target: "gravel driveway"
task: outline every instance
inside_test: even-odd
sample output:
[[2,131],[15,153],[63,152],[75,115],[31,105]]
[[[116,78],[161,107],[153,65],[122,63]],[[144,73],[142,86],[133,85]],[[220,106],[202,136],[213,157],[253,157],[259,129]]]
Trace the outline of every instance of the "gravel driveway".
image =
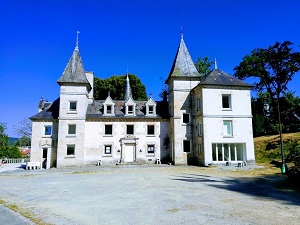
[[234,172],[221,171],[215,168],[183,167],[160,165],[156,166],[126,166],[104,167],[88,167],[31,171],[19,170],[0,173],[0,199],[7,204],[16,205],[19,211],[28,215],[40,224],[159,224],[272,224],[300,224],[300,196],[298,192],[280,188],[285,177],[279,176],[270,176],[254,177],[241,175]]

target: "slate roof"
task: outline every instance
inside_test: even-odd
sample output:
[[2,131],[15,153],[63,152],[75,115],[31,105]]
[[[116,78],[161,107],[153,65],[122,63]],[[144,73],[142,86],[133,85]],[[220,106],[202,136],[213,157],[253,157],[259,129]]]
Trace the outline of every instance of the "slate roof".
[[200,83],[200,85],[206,85],[225,86],[233,86],[246,87],[250,88],[254,86],[251,85],[246,83],[241,80],[234,77],[221,70],[216,68],[217,69],[214,69],[205,76]]
[[59,115],[59,112],[60,98],[59,98],[52,102],[53,103],[49,102],[45,103],[45,106],[43,110],[35,115],[29,118],[31,120],[49,120],[58,119]]
[[[156,119],[169,118],[168,111],[168,102],[162,101],[156,102],[156,116],[146,116],[146,105],[147,101],[135,101],[136,105],[136,116],[125,116],[125,101],[121,100],[122,101],[114,101],[115,105],[114,110],[116,116],[103,116],[104,108],[103,104],[106,100],[94,100],[92,104],[88,105],[87,113],[86,115],[87,119],[113,118],[117,119],[124,118],[152,118]],[[54,120],[59,118],[59,113],[60,97],[52,103],[48,103],[46,107],[42,111],[31,117],[28,119],[35,120]]]
[[106,118],[158,118],[169,118],[168,111],[168,102],[162,101],[156,102],[156,116],[146,116],[146,105],[147,101],[135,101],[136,105],[136,107],[135,116],[131,115],[129,115],[125,116],[125,105],[126,101],[121,100],[117,100],[113,102],[115,103],[114,110],[114,116],[105,116],[103,115],[104,111],[104,104],[105,100],[94,100],[92,104],[88,105],[87,114],[87,118],[95,119]]
[[168,78],[166,82],[172,78],[173,77],[200,77],[200,75],[197,70],[187,48],[183,39],[183,37],[181,37],[181,39],[175,58],[170,72]]
[[91,86],[86,76],[79,50],[77,44],[72,55],[69,60],[68,64],[66,66],[64,71],[62,75],[57,81],[60,85],[64,84],[64,83],[69,85],[71,84],[76,85],[80,84],[89,86],[88,87],[90,91],[91,87]]

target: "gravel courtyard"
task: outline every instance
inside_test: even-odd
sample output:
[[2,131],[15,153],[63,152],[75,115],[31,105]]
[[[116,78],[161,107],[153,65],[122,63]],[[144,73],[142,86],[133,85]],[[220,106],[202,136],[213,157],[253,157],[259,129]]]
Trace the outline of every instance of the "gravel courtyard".
[[300,224],[300,193],[295,191],[284,189],[284,177],[279,175],[273,175],[255,176],[250,173],[238,171],[229,171],[217,168],[182,167],[162,165],[155,166],[125,166],[103,167],[90,167],[59,169],[27,171],[23,170],[11,171],[0,173],[0,200],[6,204],[14,207],[24,215],[33,219],[37,224],[157,224]]

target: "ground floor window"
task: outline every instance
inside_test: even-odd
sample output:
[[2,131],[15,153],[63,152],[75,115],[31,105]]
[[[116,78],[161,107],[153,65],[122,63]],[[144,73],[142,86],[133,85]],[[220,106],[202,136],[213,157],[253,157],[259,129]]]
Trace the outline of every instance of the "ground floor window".
[[244,161],[243,158],[243,156],[244,144],[240,143],[213,143],[212,146],[212,155],[213,161]]
[[75,155],[75,145],[67,145],[67,154],[68,156]]
[[107,154],[111,154],[112,152],[112,146],[111,145],[107,145],[106,144],[104,153]]
[[190,140],[183,140],[183,151],[186,152],[191,152],[191,147]]
[[150,154],[154,154],[154,149],[155,151],[154,145],[148,145],[147,148],[147,153]]

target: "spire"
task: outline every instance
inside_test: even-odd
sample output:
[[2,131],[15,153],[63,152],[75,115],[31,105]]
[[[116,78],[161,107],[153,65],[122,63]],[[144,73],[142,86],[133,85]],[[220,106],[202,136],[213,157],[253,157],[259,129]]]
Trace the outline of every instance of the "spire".
[[81,32],[77,31],[77,35],[76,42],[75,50],[79,51],[77,50],[79,50],[79,45],[78,47],[79,43],[79,33]]
[[80,54],[78,46],[78,36],[79,32],[77,32],[77,38],[76,45],[71,57],[70,57],[69,61],[66,66],[62,75],[57,81],[59,85],[65,84],[72,85],[76,84],[77,85],[79,84],[86,85],[90,91],[91,87],[91,86],[85,74],[85,72]]
[[215,57],[214,64],[214,69],[218,69],[217,65],[217,61]]
[[124,100],[128,100],[131,96],[132,97],[131,89],[130,84],[128,73],[127,71],[126,76],[126,85],[125,89]]
[[167,80],[166,83],[172,77],[198,77],[200,76],[197,70],[191,57],[183,39],[183,35],[182,34],[180,44],[177,51],[172,67]]

